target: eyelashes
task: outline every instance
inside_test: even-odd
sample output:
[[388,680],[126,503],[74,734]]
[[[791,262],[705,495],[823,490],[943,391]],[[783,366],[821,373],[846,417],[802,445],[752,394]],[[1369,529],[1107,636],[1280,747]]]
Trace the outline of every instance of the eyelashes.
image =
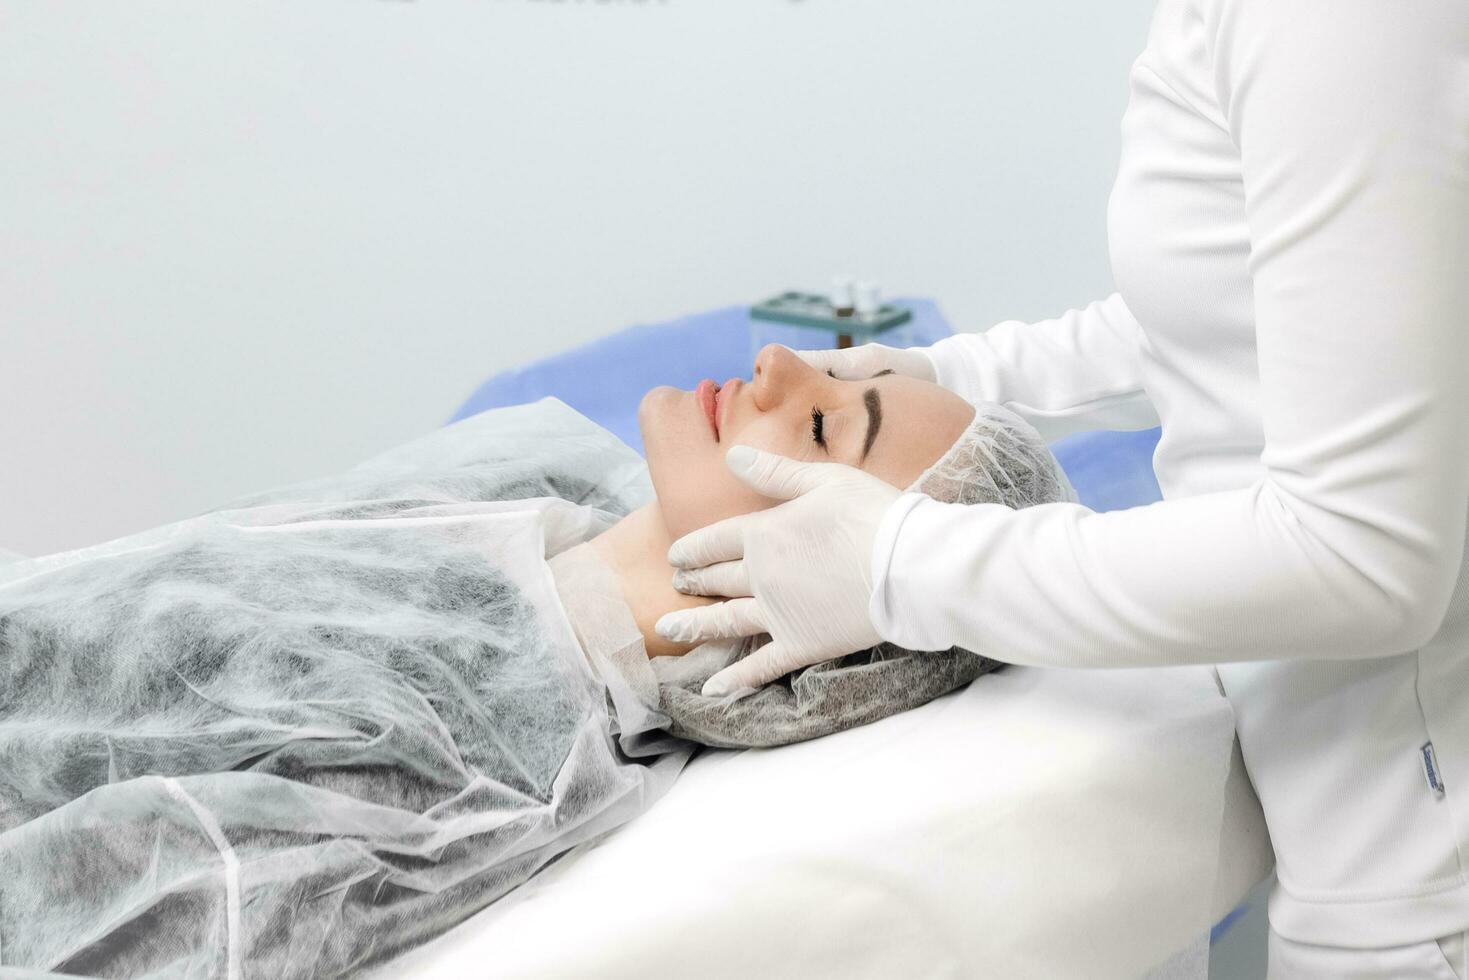
[[[824,440],[824,414],[818,407],[813,405],[811,412],[811,433],[813,441],[824,449],[828,448]],[[827,369],[826,374],[833,379],[837,378],[831,369]]]
[[[824,414],[818,407],[813,405],[811,412],[811,435],[814,442],[825,450],[829,451],[824,439]],[[873,374],[870,378],[875,378],[895,373],[892,369],[883,369]],[[839,380],[831,369],[827,369],[825,373],[833,379]],[[867,395],[872,396],[873,392],[869,390]]]

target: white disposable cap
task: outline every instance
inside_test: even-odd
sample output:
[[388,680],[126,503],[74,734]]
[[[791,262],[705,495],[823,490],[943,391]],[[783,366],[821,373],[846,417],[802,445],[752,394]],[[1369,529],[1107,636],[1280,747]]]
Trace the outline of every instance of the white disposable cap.
[[861,315],[868,315],[877,313],[881,305],[880,292],[877,284],[870,282],[860,282],[855,285],[855,308],[857,313]]
[[851,309],[855,303],[854,280],[849,276],[838,275],[833,277],[829,297],[832,306],[839,309]]

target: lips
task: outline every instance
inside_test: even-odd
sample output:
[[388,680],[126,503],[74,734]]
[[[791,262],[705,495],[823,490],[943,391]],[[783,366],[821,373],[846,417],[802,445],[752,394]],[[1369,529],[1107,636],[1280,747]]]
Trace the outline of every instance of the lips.
[[697,400],[709,421],[716,441],[719,439],[718,418],[718,400],[719,386],[710,379],[705,379],[698,384],[694,392]]

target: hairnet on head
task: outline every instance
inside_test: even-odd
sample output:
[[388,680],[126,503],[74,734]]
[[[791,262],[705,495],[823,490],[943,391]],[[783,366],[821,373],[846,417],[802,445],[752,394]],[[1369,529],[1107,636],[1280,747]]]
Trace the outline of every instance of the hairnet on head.
[[[888,643],[799,670],[753,692],[736,692],[720,697],[705,697],[700,690],[710,676],[756,649],[752,639],[706,643],[683,657],[654,657],[649,662],[657,678],[668,732],[715,747],[772,746],[818,737],[911,709],[966,684],[1003,663],[957,647],[938,651],[911,651]],[[1075,491],[1040,434],[1021,417],[997,404],[979,404],[974,417],[953,445],[907,488],[951,504],[997,503],[1016,509],[1052,502],[1077,502]]]
[[1016,509],[1049,502],[1078,502],[1077,494],[1039,432],[1015,413],[993,402],[977,405],[975,416],[950,449],[907,488],[943,502],[964,504],[997,503]]

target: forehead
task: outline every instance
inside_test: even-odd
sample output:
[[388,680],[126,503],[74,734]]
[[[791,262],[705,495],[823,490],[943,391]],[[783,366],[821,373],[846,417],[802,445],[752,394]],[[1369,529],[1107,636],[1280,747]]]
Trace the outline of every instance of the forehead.
[[960,397],[938,385],[912,378],[892,375],[858,383],[864,391],[869,387],[876,388],[881,396],[882,419],[881,431],[862,468],[898,486],[907,486],[936,461],[953,445],[974,416],[974,409]]

